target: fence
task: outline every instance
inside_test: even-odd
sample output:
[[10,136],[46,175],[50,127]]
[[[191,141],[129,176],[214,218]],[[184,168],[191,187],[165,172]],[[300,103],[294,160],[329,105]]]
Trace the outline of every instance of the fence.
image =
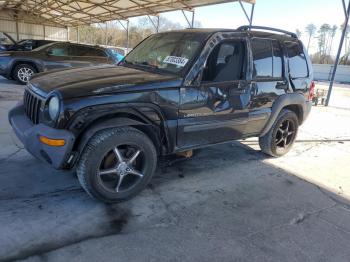
[[[314,79],[316,80],[323,81],[330,81],[334,65],[326,64],[313,64],[314,75]],[[338,65],[337,70],[335,77],[335,81],[337,82],[344,83],[350,83],[350,66],[340,65]]]
[[10,12],[0,11],[0,32],[4,32],[9,34],[12,38],[16,40],[27,39],[43,39],[63,41],[67,41],[68,37],[68,32],[67,28],[54,25],[45,24],[35,21],[25,20],[25,15],[20,15],[19,17],[24,19],[18,20],[14,19]]

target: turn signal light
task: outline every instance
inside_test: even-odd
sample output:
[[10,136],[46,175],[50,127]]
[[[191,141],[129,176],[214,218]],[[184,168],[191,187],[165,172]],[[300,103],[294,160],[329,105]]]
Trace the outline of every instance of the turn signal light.
[[42,142],[44,144],[51,146],[57,147],[64,146],[65,144],[65,140],[63,139],[51,139],[41,135],[39,137],[40,142]]

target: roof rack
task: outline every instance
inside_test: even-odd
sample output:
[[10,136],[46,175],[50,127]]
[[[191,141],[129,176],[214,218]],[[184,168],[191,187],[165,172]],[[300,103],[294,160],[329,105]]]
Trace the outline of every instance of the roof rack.
[[264,30],[269,31],[273,31],[278,32],[289,35],[294,38],[298,38],[296,34],[295,33],[280,29],[268,27],[262,26],[255,26],[245,25],[237,28],[237,30],[244,31],[252,29]]

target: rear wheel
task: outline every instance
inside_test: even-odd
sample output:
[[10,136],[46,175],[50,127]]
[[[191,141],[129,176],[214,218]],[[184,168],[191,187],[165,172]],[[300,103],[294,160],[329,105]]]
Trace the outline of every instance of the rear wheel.
[[13,72],[13,76],[18,82],[22,84],[26,84],[30,79],[31,76],[37,72],[37,71],[32,65],[26,64],[20,64],[16,66]]
[[262,151],[267,154],[272,156],[277,157],[281,156],[287,153],[291,148],[296,138],[299,124],[298,119],[295,113],[287,109],[283,109],[280,113],[275,122],[267,134],[259,138],[259,144]]
[[81,185],[89,195],[104,202],[118,202],[126,200],[134,196],[142,190],[148,183],[151,179],[155,171],[157,162],[157,155],[156,150],[152,142],[145,134],[138,130],[130,127],[125,127],[121,128],[107,129],[94,135],[88,143],[78,163],[77,170],[77,174]]

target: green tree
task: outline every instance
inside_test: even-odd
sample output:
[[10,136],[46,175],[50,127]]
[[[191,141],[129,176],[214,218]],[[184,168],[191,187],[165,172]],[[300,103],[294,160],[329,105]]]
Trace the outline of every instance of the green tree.
[[308,34],[308,38],[307,51],[309,51],[310,44],[311,40],[314,36],[317,30],[317,28],[314,24],[310,23],[312,24],[308,24],[305,28],[305,32]]

